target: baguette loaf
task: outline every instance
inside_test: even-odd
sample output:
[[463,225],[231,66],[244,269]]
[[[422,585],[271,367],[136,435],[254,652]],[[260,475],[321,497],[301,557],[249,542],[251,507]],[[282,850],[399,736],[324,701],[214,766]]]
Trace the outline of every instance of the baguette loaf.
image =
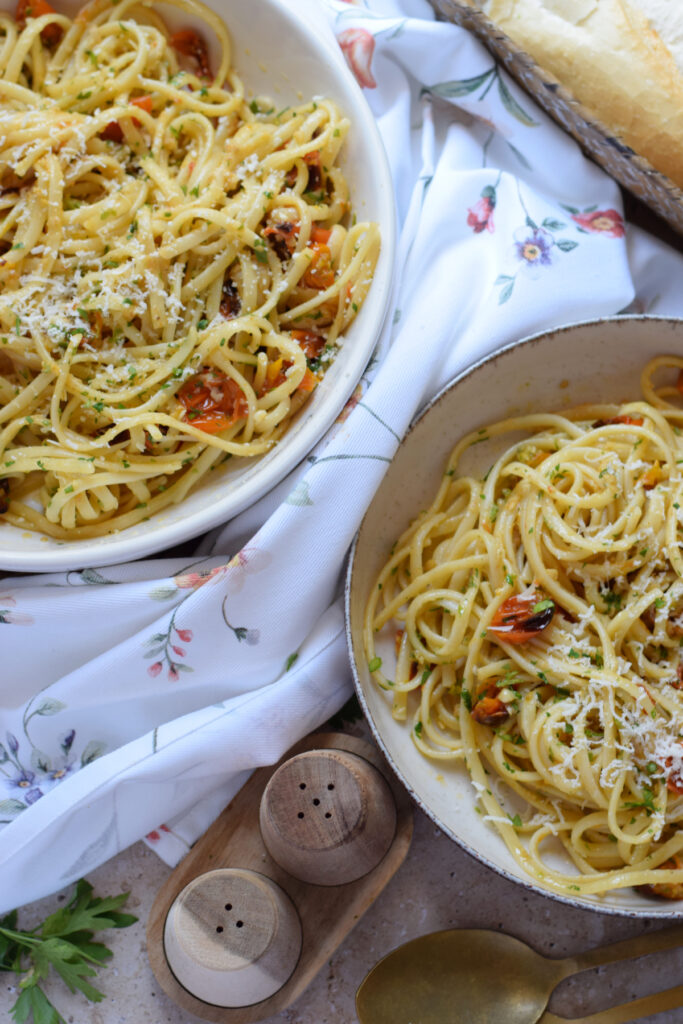
[[492,21],[541,66],[552,73],[610,131],[683,189],[683,0],[477,0]]
[[678,0],[630,0],[631,5],[639,10],[646,17],[651,27],[660,37],[671,53],[680,71],[683,75],[683,4]]

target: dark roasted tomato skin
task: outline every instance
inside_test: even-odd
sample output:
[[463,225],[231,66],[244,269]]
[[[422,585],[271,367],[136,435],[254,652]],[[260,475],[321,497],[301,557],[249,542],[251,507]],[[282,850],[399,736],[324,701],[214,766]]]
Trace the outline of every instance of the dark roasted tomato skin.
[[220,314],[227,319],[233,318],[239,316],[241,311],[241,300],[238,288],[232,278],[226,275],[223,284],[221,299],[219,310]]
[[298,223],[287,221],[283,221],[270,225],[264,229],[263,235],[268,240],[279,259],[283,262],[287,261],[295,250],[299,229]]
[[[487,630],[502,641],[512,644],[524,643],[538,635],[550,624],[555,612],[555,603],[536,593],[525,595],[511,595],[500,606]],[[539,605],[544,605],[537,611],[533,610]]]
[[511,716],[508,707],[499,697],[492,695],[485,695],[476,704],[472,710],[471,715],[472,719],[480,724],[493,727],[501,725]]

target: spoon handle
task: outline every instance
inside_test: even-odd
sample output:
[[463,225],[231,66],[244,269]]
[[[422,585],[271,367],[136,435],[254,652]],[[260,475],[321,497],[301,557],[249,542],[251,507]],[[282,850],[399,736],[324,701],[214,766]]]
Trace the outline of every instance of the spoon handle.
[[623,960],[665,951],[683,945],[683,925],[656,932],[650,932],[637,937],[594,949],[570,959],[579,971]]
[[673,988],[620,1005],[585,1017],[569,1019],[557,1016],[547,1011],[540,1019],[538,1024],[624,1024],[683,1006],[683,984]]

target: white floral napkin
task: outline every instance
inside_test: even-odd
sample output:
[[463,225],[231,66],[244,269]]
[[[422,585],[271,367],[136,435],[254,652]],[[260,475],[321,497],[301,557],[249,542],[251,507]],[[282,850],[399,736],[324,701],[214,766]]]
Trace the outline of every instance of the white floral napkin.
[[205,540],[194,559],[154,560],[116,567],[0,582],[0,624],[4,668],[0,680],[0,912],[42,896],[77,878],[143,836],[171,864],[180,858],[256,766],[273,763],[301,736],[324,723],[352,693],[339,595],[346,550],[402,436],[419,407],[468,362],[506,343],[548,326],[629,310],[683,315],[680,256],[623,222],[619,190],[503,73],[486,50],[464,30],[436,20],[424,0],[370,0],[364,5],[318,0],[321,32],[333,31],[377,118],[392,167],[401,227],[395,309],[371,363],[336,425],[298,469],[263,500]]

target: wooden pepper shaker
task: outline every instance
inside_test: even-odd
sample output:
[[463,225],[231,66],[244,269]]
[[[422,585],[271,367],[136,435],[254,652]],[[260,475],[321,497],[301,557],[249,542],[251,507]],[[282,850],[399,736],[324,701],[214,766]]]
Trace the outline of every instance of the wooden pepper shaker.
[[377,866],[391,846],[396,830],[396,805],[390,787],[380,772],[361,756],[338,749],[322,749],[303,752],[288,760],[274,773],[264,791],[260,807],[260,824],[263,841],[272,858],[291,875],[306,882],[321,885],[339,885],[355,881]]
[[251,870],[227,868],[207,872],[194,879],[178,894],[167,915],[164,931],[164,948],[169,967],[184,988],[202,1001],[222,1007],[245,1007],[264,1000],[279,990],[291,975],[299,958],[302,941],[302,932],[298,914],[287,894],[271,879]]

